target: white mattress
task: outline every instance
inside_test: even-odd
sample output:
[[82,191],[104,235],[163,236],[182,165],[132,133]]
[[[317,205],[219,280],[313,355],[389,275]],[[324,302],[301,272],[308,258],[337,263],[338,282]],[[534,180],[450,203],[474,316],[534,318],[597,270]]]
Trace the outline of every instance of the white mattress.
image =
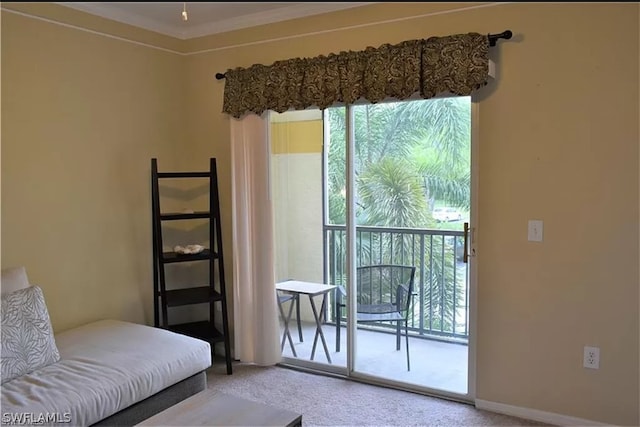
[[6,421],[7,412],[39,418],[41,413],[58,419],[67,426],[88,426],[211,366],[211,352],[209,343],[165,330],[148,326],[113,320],[103,320],[66,331],[54,336],[61,355],[61,361],[6,383],[2,387],[1,408],[3,425]]

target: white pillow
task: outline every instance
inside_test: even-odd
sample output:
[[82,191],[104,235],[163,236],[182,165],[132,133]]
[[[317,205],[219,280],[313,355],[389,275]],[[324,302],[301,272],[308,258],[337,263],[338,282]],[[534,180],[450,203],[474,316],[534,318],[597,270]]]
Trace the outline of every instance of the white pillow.
[[56,345],[52,327],[41,288],[36,285],[1,296],[1,350],[0,359],[2,384],[15,378],[56,362],[60,360],[60,355]]
[[2,269],[0,279],[0,292],[3,296],[14,291],[27,288],[30,284],[26,272],[25,267],[21,266],[13,267]]

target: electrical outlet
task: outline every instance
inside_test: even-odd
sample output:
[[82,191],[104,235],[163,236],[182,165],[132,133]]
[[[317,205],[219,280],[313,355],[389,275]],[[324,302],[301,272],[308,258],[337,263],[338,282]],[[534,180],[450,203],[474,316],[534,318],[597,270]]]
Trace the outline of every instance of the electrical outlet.
[[583,367],[593,369],[599,369],[599,363],[600,349],[597,347],[584,346]]

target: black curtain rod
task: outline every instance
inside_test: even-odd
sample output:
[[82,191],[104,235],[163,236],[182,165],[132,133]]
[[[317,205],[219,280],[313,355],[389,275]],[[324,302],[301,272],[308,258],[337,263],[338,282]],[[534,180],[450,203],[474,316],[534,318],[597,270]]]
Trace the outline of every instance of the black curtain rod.
[[[490,46],[496,46],[496,43],[498,39],[511,39],[513,34],[511,30],[507,30],[503,32],[496,34],[489,34],[488,37]],[[221,73],[216,73],[215,77],[216,77],[217,80],[221,80],[225,78],[225,74]]]

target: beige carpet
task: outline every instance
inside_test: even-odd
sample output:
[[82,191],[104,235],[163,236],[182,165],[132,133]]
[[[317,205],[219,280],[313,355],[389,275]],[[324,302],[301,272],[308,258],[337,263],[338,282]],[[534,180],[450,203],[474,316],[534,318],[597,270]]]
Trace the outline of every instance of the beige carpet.
[[233,375],[227,375],[222,362],[217,364],[208,371],[208,387],[236,396],[290,410],[302,414],[303,426],[478,426],[544,426],[544,424],[479,410],[470,405],[387,388],[364,384],[350,380],[309,373],[281,367],[261,367],[248,364],[234,363]]

